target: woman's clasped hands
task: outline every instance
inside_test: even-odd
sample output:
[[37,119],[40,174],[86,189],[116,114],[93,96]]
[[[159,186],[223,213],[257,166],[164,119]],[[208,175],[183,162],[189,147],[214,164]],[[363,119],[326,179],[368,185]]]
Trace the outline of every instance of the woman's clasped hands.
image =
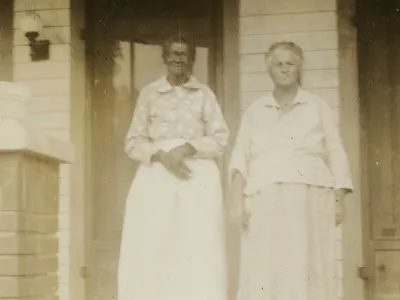
[[178,178],[182,180],[187,180],[191,178],[191,170],[188,166],[185,160],[190,157],[194,155],[196,151],[191,145],[186,143],[180,146],[178,146],[168,151],[161,150],[155,155],[154,160],[160,162],[167,170],[173,174]]

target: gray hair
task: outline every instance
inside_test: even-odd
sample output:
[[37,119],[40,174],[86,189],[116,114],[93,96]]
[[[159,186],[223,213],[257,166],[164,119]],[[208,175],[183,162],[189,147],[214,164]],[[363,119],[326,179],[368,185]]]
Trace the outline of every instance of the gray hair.
[[[282,41],[284,42],[279,42],[272,45],[271,45],[269,49],[265,55],[265,59],[268,70],[271,65],[272,61],[272,55],[275,51],[280,50],[287,50],[293,53],[299,60],[300,67],[301,67],[304,61],[304,56],[302,48],[296,44],[292,42]],[[298,84],[301,85],[302,83],[302,77],[300,72],[298,80]]]
[[271,45],[269,49],[265,55],[265,58],[267,66],[268,67],[271,65],[272,55],[276,50],[287,50],[291,52],[299,59],[301,65],[303,63],[304,59],[303,51],[301,47],[296,44],[292,42],[289,42],[285,41],[283,42],[279,42],[272,45]]

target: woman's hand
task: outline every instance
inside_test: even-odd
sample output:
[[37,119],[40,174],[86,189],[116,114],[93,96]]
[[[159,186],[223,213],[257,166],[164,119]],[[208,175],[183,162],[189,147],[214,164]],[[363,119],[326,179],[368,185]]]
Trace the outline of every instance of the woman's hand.
[[339,201],[335,202],[335,218],[336,226],[338,226],[342,224],[344,220],[346,215],[345,206],[343,201]]
[[341,188],[342,189],[335,190],[335,200],[338,201],[342,201],[349,192],[347,189]]
[[192,156],[195,152],[194,148],[188,144],[183,144],[185,145],[178,146],[167,152],[161,151],[157,154],[156,159],[169,171],[175,175],[178,179],[186,180],[190,179],[191,171],[185,162],[185,158]]
[[335,191],[335,218],[336,226],[341,225],[343,222],[346,216],[346,212],[344,199],[347,194],[348,194],[348,190],[346,189],[339,189]]
[[250,217],[251,216],[250,213],[243,208],[242,210],[241,219],[241,225],[243,230],[246,231],[247,231],[249,227]]
[[[249,224],[250,214],[244,209],[243,205],[238,206],[240,207],[234,207],[229,214],[229,220],[231,224],[235,227],[240,228],[240,230],[242,230],[246,231],[248,228]],[[237,196],[237,198],[241,198],[233,201],[243,201],[243,197],[242,196]]]
[[244,196],[243,192],[245,184],[245,181],[242,175],[237,171],[233,176],[232,180],[232,184],[229,190],[229,196],[228,198],[231,206],[229,216],[230,222],[234,227],[238,227],[242,230],[247,230],[249,225],[250,214],[246,210],[244,204]]

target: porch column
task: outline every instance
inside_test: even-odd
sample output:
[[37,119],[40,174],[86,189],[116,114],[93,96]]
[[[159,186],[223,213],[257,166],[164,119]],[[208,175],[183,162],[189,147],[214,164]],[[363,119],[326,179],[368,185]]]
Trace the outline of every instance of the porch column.
[[70,163],[73,158],[73,148],[69,144],[28,130],[24,127],[27,101],[31,98],[29,91],[16,84],[8,82],[0,82],[0,299],[19,299],[52,300],[57,299],[58,279],[58,206],[59,164],[64,163]]

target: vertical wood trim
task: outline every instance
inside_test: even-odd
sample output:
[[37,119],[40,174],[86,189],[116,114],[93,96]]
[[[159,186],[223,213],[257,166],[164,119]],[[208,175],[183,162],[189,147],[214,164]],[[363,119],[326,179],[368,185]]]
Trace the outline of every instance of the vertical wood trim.
[[[361,173],[360,184],[362,222],[362,234],[363,258],[362,263],[367,269],[367,273],[374,270],[374,253],[371,242],[372,225],[370,218],[371,211],[370,210],[370,205],[369,178],[370,172],[368,154],[369,150],[368,143],[368,132],[369,124],[368,111],[369,111],[367,103],[363,103],[363,97],[361,94],[359,98],[360,104],[360,136],[360,169]],[[371,299],[371,295],[373,295],[373,284],[369,284],[365,281],[364,291],[365,299]],[[367,43],[360,40],[358,43],[358,47],[365,47]],[[359,61],[363,61],[365,54],[359,53]],[[372,278],[368,278],[369,282],[372,283]]]
[[223,26],[220,41],[222,41],[220,56],[222,61],[217,60],[217,78],[218,86],[221,87],[218,95],[220,98],[226,121],[231,131],[230,140],[229,144],[225,152],[224,161],[224,172],[225,172],[232,148],[232,145],[236,136],[240,121],[240,99],[240,74],[239,63],[240,59],[239,48],[239,0],[222,0],[223,5],[222,10],[222,20],[221,25]]
[[[399,180],[400,178],[400,141],[399,137],[400,127],[400,121],[399,117],[400,107],[400,51],[399,47],[400,45],[400,32],[398,28],[400,25],[400,21],[398,16],[398,12],[400,8],[400,3],[391,2],[389,8],[388,16],[390,21],[389,28],[389,39],[387,45],[389,53],[389,78],[391,94],[391,104],[389,109],[391,113],[391,133],[392,147],[391,151],[392,157],[392,175],[393,195],[392,202],[393,214],[399,213],[397,207],[400,202]],[[393,222],[396,226],[397,221],[393,220]],[[395,215],[392,216],[396,219]]]
[[[368,281],[364,281],[364,299],[372,300],[372,296],[374,293],[374,258],[374,251],[371,239],[372,230],[372,226],[370,218],[371,212],[370,207],[371,203],[369,186],[370,162],[368,152],[371,151],[368,146],[369,128],[370,128],[369,119],[369,105],[366,99],[364,101],[364,95],[360,93],[359,97],[360,105],[360,114],[359,112],[361,130],[360,135],[360,154],[361,188],[360,186],[362,219],[363,257],[362,263],[366,268],[368,277]],[[358,30],[358,37],[357,35],[358,47],[357,51],[358,57],[358,61],[361,62],[368,58],[368,53],[365,52],[370,42],[368,40],[370,36],[370,29],[365,20],[370,19],[370,12],[368,8],[371,4],[367,5],[364,0],[353,0],[355,3],[355,19]],[[359,69],[360,84],[366,80],[361,73]]]
[[220,12],[221,10],[221,4],[220,6],[221,1],[215,1],[210,4],[211,18],[212,23],[210,31],[212,35],[208,50],[208,80],[207,84],[216,94],[218,100],[222,100],[219,97],[219,89],[218,91],[219,86],[217,82],[218,77],[217,72],[218,57],[220,57],[221,51],[221,46],[218,42],[221,34],[221,29],[222,17]]
[[[76,155],[76,159],[75,163],[71,165],[70,172],[70,284],[69,288],[70,292],[70,299],[89,299],[86,289],[86,282],[81,273],[83,267],[88,266],[88,259],[90,256],[90,251],[88,241],[90,241],[90,204],[89,199],[90,187],[88,161],[90,151],[88,130],[90,122],[90,117],[89,102],[87,97],[86,80],[86,72],[85,44],[80,34],[85,25],[85,1],[79,0],[70,0],[71,8],[71,40],[70,51],[71,73],[70,102],[71,100],[71,121],[70,123],[71,141],[75,147]],[[94,274],[86,274],[90,276]]]
[[339,35],[339,72],[340,94],[341,101],[340,106],[340,117],[341,130],[343,141],[347,151],[355,188],[355,192],[346,198],[346,207],[347,215],[342,228],[342,250],[344,262],[343,267],[343,295],[345,300],[361,300],[365,299],[364,286],[364,281],[358,277],[358,266],[363,265],[363,241],[365,241],[364,233],[362,224],[363,216],[363,206],[361,202],[361,149],[360,110],[358,82],[357,32],[356,28],[352,24],[352,18],[355,12],[355,0],[337,0]]
[[224,185],[226,188],[226,170],[232,148],[232,144],[236,135],[236,132],[239,125],[241,101],[240,97],[240,76],[239,63],[240,59],[239,48],[239,0],[220,0],[213,3],[213,20],[214,20],[212,45],[210,49],[210,53],[212,57],[209,62],[209,67],[215,70],[213,77],[209,78],[210,85],[214,90],[219,101],[227,123],[231,133],[229,144],[225,150],[224,155],[219,161],[219,165]]
[[13,81],[13,24],[14,14],[13,10],[14,4],[13,6],[14,0],[2,0],[0,3],[0,81]]
[[[222,161],[222,174],[224,191],[226,192],[228,188],[227,179],[227,168],[232,148],[240,122],[240,109],[241,105],[240,92],[240,72],[239,63],[240,59],[239,46],[239,3],[246,0],[222,0],[221,14],[222,20],[221,36],[220,41],[222,41],[220,56],[222,61],[217,60],[217,82],[221,88],[218,94],[226,121],[229,127],[231,133],[229,143]],[[234,299],[238,285],[240,238],[240,233],[233,228],[227,227],[227,245],[229,269],[229,299]],[[229,200],[224,192],[225,196],[225,204],[226,210],[230,210]]]
[[86,150],[84,151],[85,159],[85,167],[86,191],[84,191],[86,212],[84,214],[85,236],[83,240],[83,244],[85,248],[84,255],[84,262],[89,270],[89,275],[83,285],[83,295],[85,300],[92,300],[94,294],[96,275],[94,272],[95,260],[93,238],[94,233],[93,216],[93,197],[92,193],[94,184],[92,170],[93,172],[92,140],[92,125],[93,120],[92,105],[92,97],[94,72],[92,66],[95,54],[93,20],[93,14],[89,13],[93,8],[93,0],[74,0],[83,2],[84,18],[84,22],[83,27],[85,31],[85,36],[84,55],[85,59],[84,64],[85,81],[84,85],[86,89],[84,93],[85,98],[83,100],[85,103],[81,106],[85,111],[84,116],[85,120],[84,124],[85,132],[85,144]]
[[210,9],[212,13],[211,20],[212,21],[211,30],[212,38],[209,51],[209,58],[208,67],[211,72],[209,72],[209,83],[210,87],[214,90],[223,110],[224,101],[223,103],[224,89],[224,78],[228,75],[224,73],[225,60],[224,45],[225,42],[224,37],[224,33],[226,21],[224,13],[224,0],[219,0],[211,2],[211,7]]

